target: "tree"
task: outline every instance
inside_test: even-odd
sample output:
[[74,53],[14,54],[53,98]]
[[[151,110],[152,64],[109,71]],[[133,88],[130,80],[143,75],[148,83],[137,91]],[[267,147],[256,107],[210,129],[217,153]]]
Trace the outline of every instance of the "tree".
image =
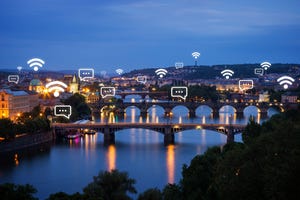
[[84,96],[77,93],[75,93],[75,94],[71,96],[67,99],[62,102],[66,105],[71,105],[72,109],[72,113],[71,118],[70,116],[71,121],[75,121],[80,119],[85,118],[91,114],[91,110],[88,105],[87,105],[85,101],[85,97]]
[[182,189],[179,185],[175,184],[169,184],[165,186],[163,190],[163,199],[166,200],[179,200],[183,199],[182,190]]
[[182,175],[183,177],[180,183],[183,191],[183,196],[187,199],[199,199],[199,200],[208,198],[211,194],[213,189],[211,186],[213,178],[215,167],[220,157],[221,151],[219,147],[215,147],[207,150],[204,155],[198,155],[192,159],[190,166],[185,165],[183,166]]
[[33,197],[33,193],[34,195],[37,191],[33,186],[28,184],[24,185],[17,185],[10,183],[5,183],[0,185],[0,189],[1,199],[4,200],[19,200],[23,199],[30,200],[37,200],[37,198]]
[[254,139],[258,137],[261,133],[261,126],[257,123],[255,122],[254,117],[250,117],[249,121],[244,131],[243,132],[242,137],[243,141],[247,144],[251,142]]
[[135,184],[135,180],[128,177],[128,174],[125,172],[120,172],[117,170],[112,170],[111,172],[105,171],[106,172],[101,171],[98,175],[93,178],[94,180],[83,189],[85,195],[90,199],[94,199],[115,200],[124,200],[131,199],[127,194],[127,192],[132,193],[137,193],[137,192],[133,185]]
[[85,196],[77,192],[77,193],[70,195],[63,192],[57,192],[59,193],[51,194],[50,195],[47,199],[48,200],[88,200]]
[[3,118],[5,119],[0,119],[0,137],[2,137],[6,139],[13,139],[15,137],[15,133],[14,124],[9,118]]
[[163,198],[161,191],[159,189],[155,188],[151,189],[149,189],[145,191],[141,194],[139,195],[138,200],[162,200],[162,196]]

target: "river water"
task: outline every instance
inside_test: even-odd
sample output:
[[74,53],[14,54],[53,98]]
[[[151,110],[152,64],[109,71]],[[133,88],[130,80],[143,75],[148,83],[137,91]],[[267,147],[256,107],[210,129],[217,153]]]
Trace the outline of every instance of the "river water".
[[[181,177],[181,171],[183,164],[189,164],[190,160],[198,154],[203,154],[209,147],[216,146],[223,146],[226,142],[226,136],[216,132],[208,130],[192,130],[180,132],[175,135],[175,145],[164,146],[163,141],[163,135],[157,132],[141,129],[128,129],[116,132],[115,137],[116,141],[114,145],[104,146],[103,141],[103,136],[100,132],[94,135],[87,135],[83,138],[71,141],[57,141],[50,144],[43,145],[16,153],[2,156],[0,170],[0,183],[11,182],[19,184],[32,184],[38,191],[36,196],[42,199],[48,198],[49,194],[61,191],[68,193],[81,192],[84,187],[93,180],[93,176],[97,175],[100,170],[108,170],[115,169],[128,172],[130,177],[136,180],[136,187],[139,193],[147,189],[156,187],[161,189],[168,183],[178,183]],[[98,117],[94,117],[95,122],[119,122],[123,121],[130,122],[142,122],[195,123],[219,123],[246,124],[250,116],[254,116],[256,121],[260,123],[267,119],[261,119],[255,107],[249,107],[245,109],[244,115],[241,119],[237,119],[233,113],[233,109],[229,107],[225,107],[220,114],[218,118],[211,118],[209,107],[201,107],[196,110],[197,117],[192,119],[188,118],[188,112],[185,107],[179,106],[174,108],[172,118],[165,118],[163,109],[157,105],[148,110],[149,114],[146,118],[139,117],[139,110],[134,107],[127,108],[124,120],[112,115]],[[239,134],[234,136],[236,141],[241,141],[241,135]],[[273,115],[277,111],[270,109],[268,116]]]

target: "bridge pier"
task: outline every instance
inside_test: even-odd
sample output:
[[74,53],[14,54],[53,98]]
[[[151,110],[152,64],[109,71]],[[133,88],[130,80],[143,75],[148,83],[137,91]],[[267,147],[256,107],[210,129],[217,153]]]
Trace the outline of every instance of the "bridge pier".
[[260,117],[263,118],[267,118],[268,116],[268,112],[266,111],[264,112],[260,112]]
[[171,116],[172,110],[172,108],[171,107],[167,107],[164,109],[165,113],[164,112],[165,117],[167,117]]
[[217,111],[213,111],[212,114],[213,119],[219,118],[219,112]]
[[227,144],[235,142],[234,141],[234,133],[232,127],[229,127],[227,134]]
[[115,143],[115,133],[111,131],[109,126],[107,125],[106,125],[103,132],[104,136],[104,145],[116,144]]
[[116,144],[115,143],[115,133],[108,133],[104,134],[104,145]]
[[148,113],[147,111],[142,111],[141,109],[140,115],[142,118],[146,118]]
[[244,117],[244,112],[243,111],[239,111],[234,114],[236,114],[236,118],[241,119]]
[[175,138],[173,133],[166,133],[168,134],[164,134],[164,145],[168,145],[176,143],[175,142]]
[[189,117],[191,118],[195,118],[196,116],[196,111],[194,110],[189,110]]

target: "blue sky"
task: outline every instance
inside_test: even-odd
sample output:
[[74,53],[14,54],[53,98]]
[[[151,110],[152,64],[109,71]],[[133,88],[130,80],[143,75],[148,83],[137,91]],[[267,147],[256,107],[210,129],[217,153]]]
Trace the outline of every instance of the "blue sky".
[[197,64],[209,65],[218,64],[259,63],[265,61],[273,63],[300,63],[300,0],[254,0],[250,1],[230,0],[223,1],[219,0],[122,0],[113,1],[92,0],[0,0],[0,68],[15,68],[20,65],[28,69],[26,62],[31,58],[36,57],[42,58],[46,63],[44,67],[50,70],[86,68],[91,66],[98,72],[105,70],[109,72],[121,67],[126,71],[139,68],[173,66],[175,62],[180,61],[192,66],[194,60],[190,53],[198,50],[201,54]]

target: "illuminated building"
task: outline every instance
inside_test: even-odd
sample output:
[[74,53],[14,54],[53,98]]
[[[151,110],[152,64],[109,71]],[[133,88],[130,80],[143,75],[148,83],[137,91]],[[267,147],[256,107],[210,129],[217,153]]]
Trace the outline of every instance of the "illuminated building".
[[79,82],[77,77],[75,76],[77,75],[74,75],[70,84],[69,85],[69,92],[75,94],[73,93],[78,93],[79,89]]
[[30,94],[24,91],[13,91],[9,89],[3,89],[1,90],[0,91],[0,118],[9,118],[12,120],[16,120],[16,119],[21,113],[30,111],[36,106],[39,104],[38,99],[38,94],[34,93],[35,94]]
[[264,92],[260,94],[259,95],[259,100],[257,101],[262,102],[270,102],[270,94],[269,96],[268,92]]
[[281,96],[281,102],[284,103],[297,103],[297,98],[298,98],[297,94],[291,93],[292,92],[288,92],[284,94]]
[[95,103],[99,101],[100,97],[99,98],[99,93],[97,92],[95,93],[91,93],[88,95],[87,96],[87,103]]
[[29,91],[34,91],[38,93],[43,93],[45,88],[43,85],[43,83],[38,79],[32,79],[30,82],[29,87]]

